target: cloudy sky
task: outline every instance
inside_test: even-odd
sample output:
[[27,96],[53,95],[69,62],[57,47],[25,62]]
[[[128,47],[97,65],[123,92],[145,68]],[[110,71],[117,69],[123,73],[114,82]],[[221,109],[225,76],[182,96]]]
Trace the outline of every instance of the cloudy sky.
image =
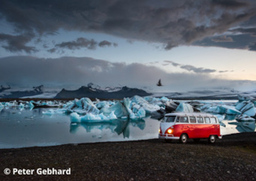
[[[165,0],[36,0],[0,0],[0,85],[10,85],[14,87],[30,87],[42,84],[46,87],[77,88],[90,82],[103,86],[124,86],[137,87],[160,91],[179,91],[183,90],[223,88],[247,90],[256,88],[256,0],[250,0]],[[156,87],[157,79],[162,79],[163,87]]]

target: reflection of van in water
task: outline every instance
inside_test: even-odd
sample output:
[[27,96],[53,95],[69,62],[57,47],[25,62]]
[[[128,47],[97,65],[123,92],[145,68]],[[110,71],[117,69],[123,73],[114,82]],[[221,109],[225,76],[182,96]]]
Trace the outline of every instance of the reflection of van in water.
[[198,141],[202,138],[208,138],[209,143],[215,143],[216,139],[217,138],[221,139],[219,122],[217,117],[213,115],[204,113],[168,113],[170,114],[166,114],[164,118],[160,124],[159,134],[159,138],[162,139],[166,139],[164,140],[169,141],[173,139],[180,140],[180,142],[185,143],[186,143],[189,138]]

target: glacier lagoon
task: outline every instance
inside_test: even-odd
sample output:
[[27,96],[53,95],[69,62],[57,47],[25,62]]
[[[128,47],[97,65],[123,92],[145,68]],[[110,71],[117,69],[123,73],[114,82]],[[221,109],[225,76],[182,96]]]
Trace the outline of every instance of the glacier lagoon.
[[158,134],[158,130],[160,122],[157,120],[147,118],[136,120],[118,119],[105,122],[87,123],[71,123],[69,115],[62,114],[46,115],[42,113],[47,109],[20,110],[16,109],[9,109],[0,111],[0,148],[13,148],[39,146],[49,146],[73,143],[72,144],[96,142],[117,141],[124,141],[157,138]]
[[[124,100],[124,103],[108,101],[103,101],[93,102],[88,99],[83,99],[71,101],[63,104],[57,101],[41,102],[35,104],[31,102],[22,103],[10,102],[0,103],[0,148],[12,148],[38,146],[49,146],[65,144],[72,144],[98,142],[119,141],[124,141],[150,139],[157,138],[160,121],[151,118],[148,114],[158,109],[171,100],[164,98],[150,98],[132,97],[134,98]],[[243,132],[255,132],[255,120],[250,117],[242,117],[241,120],[237,120],[237,115],[228,113],[238,113],[241,107],[251,106],[251,103],[245,104],[245,102],[237,103],[237,101],[188,101],[179,101],[181,106],[176,107],[178,111],[182,107],[182,111],[192,109],[186,102],[190,102],[190,104],[199,103],[199,108],[206,112],[210,112],[218,116],[221,123],[221,135]],[[45,106],[49,106],[52,108],[35,108],[34,105]],[[255,108],[252,104],[252,107],[248,113],[255,112]],[[124,106],[127,110],[124,117]],[[58,106],[57,109],[52,107]]]

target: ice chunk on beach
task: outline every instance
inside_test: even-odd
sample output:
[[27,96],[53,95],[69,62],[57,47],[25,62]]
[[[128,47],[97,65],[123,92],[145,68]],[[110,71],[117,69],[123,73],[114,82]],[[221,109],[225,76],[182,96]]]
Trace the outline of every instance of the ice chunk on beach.
[[190,104],[184,103],[180,103],[178,107],[176,109],[177,112],[185,112],[189,113],[194,112],[193,109],[193,108]]
[[244,115],[253,116],[251,117],[255,116],[256,112],[254,105],[251,101],[244,101],[242,102],[238,102],[235,108],[241,112],[241,114],[246,114]]
[[237,116],[236,120],[243,122],[255,122],[255,119],[249,116],[245,115],[241,115]]

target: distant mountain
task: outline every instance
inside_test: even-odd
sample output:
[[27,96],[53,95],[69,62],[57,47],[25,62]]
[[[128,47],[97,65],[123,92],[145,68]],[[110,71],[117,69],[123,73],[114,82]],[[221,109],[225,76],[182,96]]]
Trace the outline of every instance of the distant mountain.
[[3,87],[0,89],[2,90],[1,93],[0,98],[17,98],[26,97],[38,95],[43,94],[43,85],[39,85],[41,86],[33,87],[33,90],[16,91],[11,91],[7,93],[3,92],[6,90],[11,88],[10,87],[3,89]]
[[6,90],[11,89],[11,87],[10,86],[4,87],[2,84],[0,87],[0,92],[2,92]]
[[125,97],[131,97],[135,95],[144,96],[152,95],[141,89],[134,88],[130,88],[125,86],[119,89],[114,90],[116,91],[111,90],[111,91],[99,89],[100,88],[91,87],[93,86],[89,85],[87,86],[83,86],[76,90],[69,90],[63,89],[53,98],[60,99],[79,98],[86,97],[90,98],[109,99],[121,99]]

